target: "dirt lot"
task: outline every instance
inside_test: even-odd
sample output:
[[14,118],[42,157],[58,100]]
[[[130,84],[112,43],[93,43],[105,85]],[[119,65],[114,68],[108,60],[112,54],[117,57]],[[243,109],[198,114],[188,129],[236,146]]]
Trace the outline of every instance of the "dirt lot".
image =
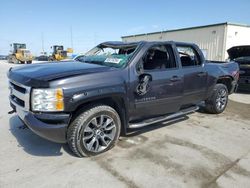
[[248,94],[236,94],[232,96],[226,111],[220,115],[211,115],[200,112],[195,113],[177,120],[173,122],[158,124],[142,130],[132,133],[129,137],[121,138],[117,146],[110,151],[97,157],[80,159],[73,156],[66,145],[52,143],[41,138],[32,133],[29,129],[24,129],[16,115],[8,115],[7,112],[11,110],[8,101],[8,94],[6,72],[11,66],[19,66],[0,62],[0,129],[0,187],[121,187],[213,187],[250,187],[250,99]]

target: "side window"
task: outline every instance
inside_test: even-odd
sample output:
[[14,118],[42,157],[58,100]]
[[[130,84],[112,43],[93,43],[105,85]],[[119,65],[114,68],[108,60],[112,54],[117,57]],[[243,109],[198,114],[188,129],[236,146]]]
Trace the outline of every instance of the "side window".
[[164,70],[172,68],[176,68],[176,64],[173,52],[172,47],[168,45],[157,45],[152,47],[146,52],[146,56],[145,54],[144,59],[143,68],[146,70]]
[[201,61],[198,54],[197,53],[192,47],[188,46],[177,46],[177,49],[179,53],[182,65],[182,67],[196,66],[200,66],[201,65]]

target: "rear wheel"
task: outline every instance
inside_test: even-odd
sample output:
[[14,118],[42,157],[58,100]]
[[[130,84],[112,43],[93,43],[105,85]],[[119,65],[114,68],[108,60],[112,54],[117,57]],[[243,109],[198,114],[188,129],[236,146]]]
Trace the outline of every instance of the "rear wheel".
[[205,101],[205,107],[206,111],[210,113],[217,114],[222,113],[225,109],[227,105],[228,101],[228,91],[227,87],[223,84],[216,84],[213,90],[213,92],[211,96]]
[[9,58],[8,61],[8,63],[13,63],[11,58]]
[[33,62],[31,61],[27,61],[27,64],[31,64]]
[[119,137],[120,133],[121,122],[118,113],[114,109],[109,106],[103,105],[96,105],[81,113],[75,119],[70,125],[67,134],[67,138],[69,146],[75,155],[79,157],[89,156],[93,156],[104,152],[112,148],[116,143]]

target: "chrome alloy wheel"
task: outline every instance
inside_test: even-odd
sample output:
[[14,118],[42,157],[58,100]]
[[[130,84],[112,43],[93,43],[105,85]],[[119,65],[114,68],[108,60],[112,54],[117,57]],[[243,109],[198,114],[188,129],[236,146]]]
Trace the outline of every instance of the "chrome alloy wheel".
[[98,115],[88,122],[87,126],[84,128],[82,137],[83,143],[85,147],[88,151],[95,152],[99,152],[107,148],[114,139],[116,132],[116,127],[113,119],[110,117],[106,115]]
[[227,91],[226,90],[222,88],[222,89],[219,90],[216,100],[216,106],[218,110],[223,110],[225,107],[227,103],[228,98],[227,93]]

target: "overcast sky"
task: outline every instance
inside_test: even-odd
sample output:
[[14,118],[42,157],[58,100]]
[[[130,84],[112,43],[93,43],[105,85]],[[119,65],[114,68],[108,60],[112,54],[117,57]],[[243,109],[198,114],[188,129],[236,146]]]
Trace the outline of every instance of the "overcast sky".
[[104,1],[90,0],[30,0],[8,0],[0,2],[0,54],[7,54],[10,48],[9,44],[15,42],[25,42],[32,53],[38,55],[42,50],[42,36],[43,34],[45,51],[50,52],[50,46],[57,44],[61,44],[66,47],[71,47],[71,34],[70,29],[72,26],[73,40],[73,46],[76,53],[83,52],[91,48],[98,43],[110,40],[121,40],[120,36],[135,34],[188,27],[204,25],[225,22],[241,23],[250,25],[250,15],[249,11],[250,5],[250,0],[220,0],[211,0],[207,1],[195,0],[173,0],[169,1],[165,0],[127,0],[123,1],[115,0]]

